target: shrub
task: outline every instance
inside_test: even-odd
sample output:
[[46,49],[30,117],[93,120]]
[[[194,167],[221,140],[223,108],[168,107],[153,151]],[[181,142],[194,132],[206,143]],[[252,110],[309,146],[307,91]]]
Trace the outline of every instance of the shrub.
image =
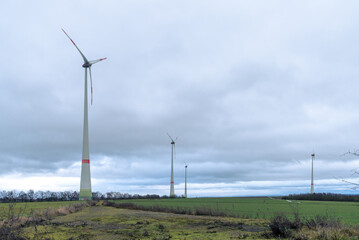
[[287,238],[291,236],[292,222],[284,215],[280,215],[273,217],[270,221],[270,222],[269,226],[274,236],[278,236],[280,237]]
[[21,225],[25,223],[25,218],[24,220],[23,215],[26,209],[20,208],[16,212],[16,203],[9,203],[7,210],[6,212],[3,208],[3,215],[5,216],[5,220],[3,220],[0,224],[0,235],[1,239],[8,240],[19,240],[26,239],[21,236],[23,231],[22,232]]
[[356,236],[357,231],[355,229],[342,226],[340,222],[337,218],[331,218],[327,216],[316,216],[312,218],[307,219],[301,218],[297,215],[294,216],[294,220],[290,220],[284,215],[279,215],[272,218],[269,225],[273,236],[283,238],[289,238],[298,240],[311,239],[329,239],[327,240],[336,239],[346,239],[349,237]]
[[326,228],[340,228],[341,226],[339,219],[335,218],[330,218],[327,216],[315,216],[315,217],[310,219],[306,219],[304,224],[310,229]]

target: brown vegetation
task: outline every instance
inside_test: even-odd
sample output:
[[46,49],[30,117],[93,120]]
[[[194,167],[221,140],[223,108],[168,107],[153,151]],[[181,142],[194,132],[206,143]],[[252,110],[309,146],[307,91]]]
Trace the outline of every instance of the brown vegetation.
[[20,208],[15,211],[16,203],[9,203],[7,211],[3,213],[5,219],[0,222],[0,235],[2,240],[18,240],[29,239],[23,235],[23,228],[29,226],[33,226],[35,230],[34,239],[39,239],[35,236],[37,236],[37,229],[38,225],[43,225],[48,224],[50,220],[58,216],[65,215],[76,212],[82,209],[87,206],[91,206],[97,203],[94,201],[88,201],[90,202],[81,203],[65,206],[55,209],[48,208],[44,210],[39,212],[35,211],[31,211],[29,216],[25,216],[24,213],[25,209]]
[[337,218],[333,218],[318,216],[308,219],[296,217],[292,221],[284,215],[279,215],[272,218],[270,222],[269,226],[272,232],[273,237],[286,238],[299,240],[322,239],[330,240],[343,239],[359,239],[359,229],[356,227],[343,226]]

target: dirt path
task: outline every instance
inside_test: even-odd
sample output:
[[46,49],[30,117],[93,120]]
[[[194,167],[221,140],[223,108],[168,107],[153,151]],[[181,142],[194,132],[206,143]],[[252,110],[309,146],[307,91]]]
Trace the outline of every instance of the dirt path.
[[100,206],[86,207],[83,211],[63,216],[57,217],[48,224],[35,228],[30,226],[27,230],[30,237],[37,234],[40,238],[67,239],[104,239],[108,240],[113,239],[222,239],[239,239],[244,238],[261,239],[263,233],[266,229],[266,222],[261,220],[249,220],[233,218],[213,217],[184,215],[121,209],[110,207]]

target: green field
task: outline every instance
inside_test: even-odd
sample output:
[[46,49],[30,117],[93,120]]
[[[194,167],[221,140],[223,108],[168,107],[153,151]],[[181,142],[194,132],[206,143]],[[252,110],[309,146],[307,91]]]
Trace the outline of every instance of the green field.
[[[351,225],[357,225],[359,203],[337,202],[302,201],[298,203],[278,199],[260,198],[192,198],[186,199],[127,200],[115,201],[117,203],[131,203],[144,206],[159,206],[174,209],[187,209],[190,215],[161,212],[145,211],[121,208],[121,204],[105,201],[87,203],[83,201],[63,202],[47,202],[15,203],[15,210],[25,209],[21,217],[14,223],[10,221],[2,221],[0,225],[0,235],[8,232],[31,239],[163,239],[277,239],[278,235],[274,234],[269,226],[273,221],[267,220],[276,215],[283,214],[292,218],[297,211],[302,218],[309,218],[319,215],[338,217],[347,225],[329,225],[324,229],[322,224],[311,228],[304,225],[299,229],[291,231],[291,237],[301,237],[297,239],[323,239],[323,235],[327,239],[359,239],[359,229],[355,226],[347,226]],[[227,216],[197,216],[193,214],[198,209],[207,209]],[[1,220],[6,219],[6,214],[11,204],[0,203]],[[81,206],[74,211],[62,211],[66,209],[70,209],[77,205]],[[29,214],[33,210],[40,212],[40,215]],[[330,219],[326,223],[330,224]],[[8,239],[17,239],[13,237]]]
[[[284,200],[265,198],[244,198],[238,197],[236,198],[192,198],[184,199],[180,198],[176,199],[142,199],[120,200],[115,202],[122,203],[127,202],[142,206],[155,206],[166,207],[176,209],[186,209],[193,212],[196,208],[210,209],[216,212],[222,212],[229,216],[243,218],[270,219],[271,217],[282,213],[288,216],[293,216],[295,212],[299,212],[299,216],[309,218],[318,215],[333,217],[338,217],[343,223],[356,224],[359,222],[359,203],[351,202],[308,201],[296,201],[288,202]],[[33,210],[40,211],[49,208],[55,209],[63,206],[67,206],[73,204],[80,203],[80,201],[67,201],[65,202],[42,202],[20,203],[15,204],[16,211],[23,208],[23,215],[26,216]],[[0,219],[4,218],[8,212],[9,203],[0,203]]]
[[[15,203],[14,206],[14,210],[16,215],[20,210],[22,216],[27,216],[29,215],[31,211],[41,211],[49,208],[56,209],[63,206],[67,206],[78,203],[81,203],[81,201],[61,201],[57,202],[33,202]],[[0,220],[5,218],[9,213],[9,209],[10,203],[0,203]]]
[[203,208],[212,209],[218,212],[223,212],[230,216],[244,218],[259,218],[268,219],[275,215],[283,213],[288,216],[294,216],[294,212],[298,212],[300,217],[310,218],[317,215],[333,217],[338,217],[343,223],[352,224],[357,224],[359,221],[359,203],[351,202],[340,202],[318,201],[296,201],[288,202],[285,200],[266,198],[246,198],[239,197],[235,198],[213,198],[163,199],[155,199],[151,200],[143,199],[121,200],[115,202],[122,203],[128,202],[143,206],[158,206],[162,207],[187,209],[193,211],[197,208]]
[[[64,216],[57,217],[45,225],[37,226],[38,239],[62,239],[66,240],[73,239],[90,239],[99,240],[120,239],[127,240],[138,239],[157,240],[180,239],[184,240],[189,239],[206,240],[211,239],[215,240],[236,239],[240,239],[244,237],[248,239],[263,239],[262,234],[267,229],[265,220],[245,220],[232,218],[184,215],[122,209],[102,206],[88,207],[78,212]],[[34,235],[34,227],[29,227],[25,229],[26,234],[30,237]]]
[[[256,239],[263,239],[263,235],[268,229],[266,220],[258,219],[242,219],[236,218],[184,215],[123,209],[103,205],[103,201],[97,202],[93,205],[87,205],[82,201],[86,206],[73,213],[66,213],[56,214],[47,219],[46,214],[41,214],[40,222],[29,213],[33,210],[40,212],[47,212],[48,209],[63,209],[64,206],[71,205],[79,205],[79,201],[73,202],[42,202],[20,203],[15,204],[15,210],[25,209],[21,217],[14,222],[8,221],[1,222],[0,227],[0,233],[1,239],[95,239],[101,240],[114,239],[152,239],[162,240],[169,239],[216,239],[220,240],[225,239],[237,239],[241,238]],[[12,204],[6,203],[2,203],[0,206],[1,211],[4,212],[4,219],[10,220],[6,218],[6,213]],[[10,236],[2,234],[15,234]],[[56,213],[50,210],[50,214]]]

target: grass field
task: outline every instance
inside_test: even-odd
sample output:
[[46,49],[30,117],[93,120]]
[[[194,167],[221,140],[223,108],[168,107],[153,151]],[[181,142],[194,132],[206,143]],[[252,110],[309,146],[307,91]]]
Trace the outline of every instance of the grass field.
[[226,213],[229,216],[245,218],[259,218],[268,219],[275,215],[283,213],[288,216],[294,216],[294,212],[298,212],[300,217],[306,217],[310,218],[317,215],[333,217],[338,217],[343,223],[352,224],[358,224],[359,220],[359,203],[349,202],[308,201],[296,201],[288,202],[284,200],[267,198],[195,198],[179,199],[157,199],[151,200],[143,199],[121,200],[115,202],[123,203],[128,202],[143,206],[158,206],[162,207],[187,209],[191,211],[200,208],[214,209],[214,211]]
[[[70,202],[58,202],[18,203],[14,206],[17,211],[21,208],[25,210],[23,216],[14,223],[10,221],[3,221],[0,225],[0,236],[9,232],[18,236],[23,236],[27,239],[169,239],[268,239],[286,238],[275,234],[272,227],[273,220],[267,220],[278,214],[283,213],[288,216],[293,216],[296,211],[300,216],[309,218],[318,215],[337,217],[341,218],[343,223],[357,224],[358,214],[358,203],[339,202],[322,202],[304,201],[300,203],[288,202],[284,200],[265,198],[198,198],[194,199],[168,199],[146,200],[124,200],[115,202],[122,203],[132,203],[144,206],[159,206],[176,209],[180,208],[194,211],[197,207],[225,213],[226,217],[218,216],[200,216],[146,211],[118,208],[121,204],[105,201],[88,203],[76,201]],[[292,239],[339,239],[359,239],[359,231],[357,227],[351,227],[340,225],[321,225],[302,225],[299,229],[284,228],[290,233],[286,237]],[[0,204],[0,210],[6,214],[10,204]],[[50,214],[31,215],[32,210]],[[80,206],[75,210],[63,211],[69,209],[76,205]],[[331,224],[329,219],[325,224]],[[18,239],[13,237],[5,239]],[[283,229],[283,225],[277,225]]]
[[[343,223],[356,224],[359,222],[359,203],[351,202],[338,202],[316,201],[296,201],[288,202],[284,200],[265,198],[191,198],[185,199],[179,198],[177,199],[142,199],[120,200],[115,202],[123,203],[127,202],[142,206],[155,206],[166,207],[176,209],[180,208],[192,211],[198,208],[211,209],[215,212],[222,212],[229,216],[245,218],[255,218],[270,219],[271,217],[282,213],[288,216],[293,216],[296,211],[302,217],[312,217],[319,215],[333,217],[338,217]],[[40,211],[49,208],[55,209],[61,207],[78,203],[81,201],[68,201],[66,202],[42,202],[20,203],[16,203],[15,210],[23,209],[23,215],[26,216],[33,210]],[[0,203],[0,220],[8,213],[9,204],[5,203]]]
[[[183,215],[122,209],[102,206],[93,206],[72,214],[57,217],[45,225],[37,226],[36,233],[38,239],[95,239],[102,240],[117,239],[124,239],[128,240],[133,239],[163,240],[174,239],[193,239],[204,240],[211,239],[216,240],[249,238],[250,239],[265,239],[262,235],[267,229],[265,220],[244,220],[235,218]],[[34,227],[30,226],[25,229],[25,234],[29,237],[34,236]]]
[[[263,233],[268,231],[267,221],[259,219],[254,220],[250,219],[242,219],[226,217],[219,217],[184,215],[122,209],[112,207],[104,206],[102,201],[98,202],[94,205],[88,205],[72,213],[67,213],[55,214],[48,218],[43,214],[42,220],[33,222],[30,212],[34,210],[38,212],[44,212],[50,209],[60,209],[65,206],[84,204],[87,202],[81,201],[74,201],[70,202],[43,202],[17,203],[13,205],[16,213],[23,209],[20,219],[10,225],[3,222],[0,225],[0,239],[93,239],[155,239],[159,240],[172,239],[236,239],[245,237],[251,239],[263,239]],[[0,211],[3,212],[3,218],[10,220],[6,217],[9,207],[13,204],[3,203],[0,206]],[[10,237],[4,234],[10,233],[15,234]],[[27,217],[31,221],[27,223]]]
[[[58,202],[35,202],[15,203],[14,206],[14,211],[16,215],[21,209],[22,214],[20,215],[24,216],[28,216],[29,215],[31,211],[39,211],[44,210],[49,208],[56,209],[63,206],[68,206],[74,204],[82,202],[80,201],[62,201]],[[9,211],[9,206],[12,204],[6,203],[0,203],[0,220],[5,218],[8,215]]]

